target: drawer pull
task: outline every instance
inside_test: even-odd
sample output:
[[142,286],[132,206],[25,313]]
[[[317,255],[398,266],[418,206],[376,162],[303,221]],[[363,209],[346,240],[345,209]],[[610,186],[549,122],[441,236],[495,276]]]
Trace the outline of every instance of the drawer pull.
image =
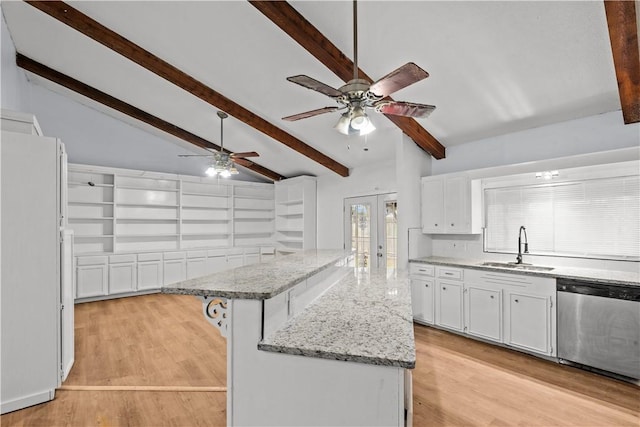
[[520,301],[517,299],[514,300],[516,304],[517,303]]
[[446,290],[446,286],[445,288],[443,285],[442,290]]
[[451,227],[454,227],[454,223],[451,223]]
[[428,284],[424,284],[426,285],[424,286],[428,288],[430,286]]
[[489,297],[492,299],[494,299],[494,296],[492,295]]
[[446,272],[443,274],[451,276],[454,274],[450,272]]
[[424,269],[419,269],[418,271],[422,272],[426,272],[428,270]]

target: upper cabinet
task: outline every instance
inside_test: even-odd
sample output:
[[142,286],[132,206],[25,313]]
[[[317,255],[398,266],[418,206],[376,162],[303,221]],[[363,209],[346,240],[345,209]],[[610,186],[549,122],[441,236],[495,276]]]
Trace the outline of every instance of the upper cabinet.
[[423,233],[434,234],[481,234],[481,218],[480,181],[470,180],[466,175],[455,175],[453,176],[446,176],[426,177],[422,178],[421,202],[422,212],[422,227]]
[[316,248],[316,178],[307,176],[300,176],[275,183],[275,201],[276,211],[275,238],[278,251],[284,253]]

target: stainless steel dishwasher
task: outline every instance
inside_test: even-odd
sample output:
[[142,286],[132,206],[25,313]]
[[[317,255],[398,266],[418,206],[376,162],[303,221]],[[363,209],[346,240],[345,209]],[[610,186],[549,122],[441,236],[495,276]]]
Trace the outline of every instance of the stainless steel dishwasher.
[[558,278],[557,283],[558,327],[558,356],[561,362],[571,362],[633,379],[640,379],[640,286],[598,283],[586,281]]

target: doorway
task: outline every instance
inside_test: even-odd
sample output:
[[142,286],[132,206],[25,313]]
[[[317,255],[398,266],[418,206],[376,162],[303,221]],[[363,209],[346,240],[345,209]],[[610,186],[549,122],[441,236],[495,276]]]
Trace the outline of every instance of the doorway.
[[354,266],[363,271],[372,268],[385,268],[389,274],[395,274],[397,267],[397,193],[388,193],[379,195],[345,198],[344,203],[344,212],[345,248],[350,248],[354,253]]

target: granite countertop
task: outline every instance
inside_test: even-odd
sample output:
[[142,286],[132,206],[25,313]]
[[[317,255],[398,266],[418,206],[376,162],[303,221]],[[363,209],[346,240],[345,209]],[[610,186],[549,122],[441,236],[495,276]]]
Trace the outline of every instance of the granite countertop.
[[244,266],[222,271],[216,273],[163,286],[162,293],[202,296],[211,296],[236,299],[268,299],[291,288],[311,276],[329,267],[341,262],[349,256],[350,252],[342,250],[317,250],[313,249],[299,252],[262,263]]
[[486,266],[482,265],[486,260],[463,259],[442,257],[425,257],[423,258],[410,259],[409,262],[458,267],[463,268],[497,271],[507,273],[545,277],[584,280],[606,284],[617,284],[631,286],[640,286],[640,271],[636,272],[632,272],[598,269],[555,266],[551,271],[533,271],[520,269],[491,266]]
[[370,364],[401,367],[411,369],[415,367],[415,346],[409,281],[406,277],[394,278],[387,278],[385,272],[371,272],[371,274],[351,272],[297,315],[291,319],[281,328],[258,344],[259,350]]

